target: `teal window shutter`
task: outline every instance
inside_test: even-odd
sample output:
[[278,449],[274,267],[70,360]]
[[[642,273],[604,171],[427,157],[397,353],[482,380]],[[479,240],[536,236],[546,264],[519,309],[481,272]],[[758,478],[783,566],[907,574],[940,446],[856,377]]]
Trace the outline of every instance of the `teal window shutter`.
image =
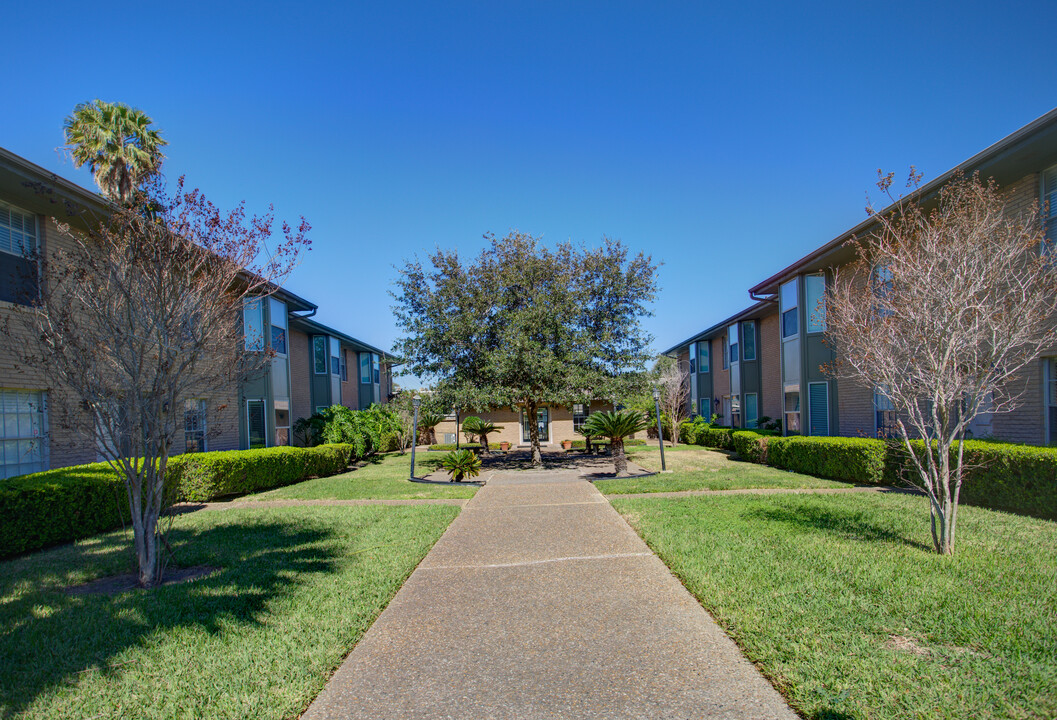
[[824,436],[829,434],[828,403],[828,383],[820,382],[818,383],[809,383],[809,410],[810,434],[814,436]]

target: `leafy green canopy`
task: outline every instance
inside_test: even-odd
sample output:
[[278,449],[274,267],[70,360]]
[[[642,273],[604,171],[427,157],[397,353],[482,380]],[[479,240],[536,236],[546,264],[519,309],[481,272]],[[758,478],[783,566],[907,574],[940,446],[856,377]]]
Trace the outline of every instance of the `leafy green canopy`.
[[642,253],[632,256],[622,242],[605,238],[599,248],[589,248],[566,241],[550,248],[531,235],[514,232],[501,239],[488,233],[489,246],[471,262],[464,262],[455,251],[436,250],[425,265],[416,260],[399,269],[394,311],[403,336],[395,351],[406,359],[409,373],[431,379],[450,406],[483,410],[523,403],[532,410],[541,403],[570,404],[599,398],[620,399],[642,387],[651,337],[642,330],[639,320],[652,314],[648,308],[656,293],[656,263]]

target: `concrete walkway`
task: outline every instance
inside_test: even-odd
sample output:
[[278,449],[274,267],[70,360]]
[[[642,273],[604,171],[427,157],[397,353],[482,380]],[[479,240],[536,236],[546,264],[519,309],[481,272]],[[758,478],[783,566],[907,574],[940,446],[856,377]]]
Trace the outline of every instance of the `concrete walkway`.
[[786,703],[592,485],[580,478],[577,470],[497,472],[467,505],[362,639],[303,717],[307,720],[335,718],[678,718],[797,719]]

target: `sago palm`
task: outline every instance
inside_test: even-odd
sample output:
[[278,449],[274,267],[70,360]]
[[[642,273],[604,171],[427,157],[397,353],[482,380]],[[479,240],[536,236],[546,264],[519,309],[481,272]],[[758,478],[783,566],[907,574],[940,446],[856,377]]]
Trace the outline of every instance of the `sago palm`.
[[470,416],[465,419],[462,424],[464,432],[476,437],[480,438],[480,443],[484,452],[489,454],[488,435],[499,431],[500,427],[489,421],[485,421],[478,417],[474,416]]
[[151,129],[152,119],[142,111],[121,103],[112,103],[96,100],[91,103],[78,104],[71,115],[66,118],[64,128],[65,139],[76,167],[87,165],[102,193],[119,203],[129,203],[137,186],[159,172],[164,156],[160,150],[167,144],[157,129]]
[[616,476],[627,476],[627,460],[624,450],[624,438],[641,431],[646,427],[646,418],[643,413],[632,410],[611,411],[601,411],[593,413],[585,421],[582,433],[610,438],[610,446],[613,457]]

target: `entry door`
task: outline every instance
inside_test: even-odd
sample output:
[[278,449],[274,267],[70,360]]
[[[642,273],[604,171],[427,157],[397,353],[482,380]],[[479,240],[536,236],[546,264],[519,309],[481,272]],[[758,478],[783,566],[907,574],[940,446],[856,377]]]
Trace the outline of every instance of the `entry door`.
[[[538,433],[540,442],[550,442],[549,431],[549,408],[539,408],[537,414]],[[523,442],[530,442],[530,427],[524,409],[521,414],[521,421],[523,433]]]

